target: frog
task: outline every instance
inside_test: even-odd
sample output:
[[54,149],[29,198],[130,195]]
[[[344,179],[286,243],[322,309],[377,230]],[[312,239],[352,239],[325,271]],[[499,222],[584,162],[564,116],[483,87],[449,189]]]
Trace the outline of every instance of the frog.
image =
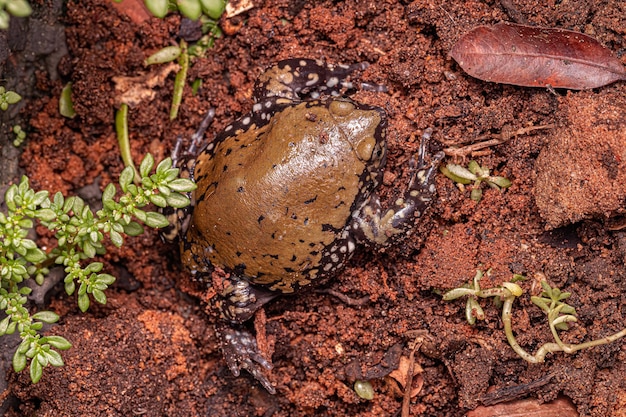
[[209,113],[194,136],[186,158],[176,158],[198,187],[190,196],[192,204],[175,215],[182,262],[195,279],[211,289],[214,270],[223,271],[223,278],[212,303],[219,313],[216,331],[226,363],[236,377],[245,369],[271,394],[277,391],[268,378],[274,365],[262,355],[248,323],[258,310],[278,296],[297,293],[328,282],[338,275],[361,246],[383,248],[410,234],[415,222],[431,204],[436,192],[434,176],[443,154],[430,155],[427,151],[431,130],[427,129],[420,142],[417,158],[410,159],[411,174],[403,194],[384,209],[377,191],[382,182],[387,153],[387,114],[383,108],[357,102],[342,93],[356,90],[354,83],[348,81],[352,73],[366,68],[368,64],[334,65],[307,58],[294,58],[277,62],[259,76],[254,86],[252,111],[227,126],[210,141],[204,143],[204,133],[214,114]]

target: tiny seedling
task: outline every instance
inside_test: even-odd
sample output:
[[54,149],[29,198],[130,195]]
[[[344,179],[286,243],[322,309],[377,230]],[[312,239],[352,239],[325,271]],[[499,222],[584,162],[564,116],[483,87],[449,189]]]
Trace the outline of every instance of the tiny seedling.
[[203,57],[208,49],[212,48],[216,39],[220,37],[222,33],[217,24],[217,21],[210,17],[203,15],[200,18],[202,25],[202,33],[204,34],[199,40],[188,46],[185,40],[181,40],[179,45],[170,45],[159,50],[144,60],[144,65],[162,64],[176,60],[179,65],[179,69],[175,78],[173,94],[170,112],[170,120],[176,119],[182,100],[183,92],[187,79],[187,74],[193,59]]
[[2,86],[0,86],[0,108],[2,111],[6,111],[10,105],[18,103],[22,98],[20,95],[13,91],[7,90]]
[[[18,103],[22,98],[20,95],[13,91],[8,90],[8,92],[4,86],[0,86],[0,110],[7,111],[11,105]],[[26,132],[22,129],[20,125],[14,125],[11,130],[16,136],[13,142],[14,147],[19,147],[24,141],[26,137]]]
[[[116,280],[113,276],[102,272],[103,264],[89,260],[105,253],[105,236],[118,248],[124,244],[124,235],[135,236],[143,233],[143,225],[132,219],[137,219],[148,227],[161,228],[170,224],[162,213],[142,209],[151,203],[159,207],[181,208],[190,204],[186,194],[196,188],[191,180],[178,178],[179,169],[173,167],[170,157],[159,163],[153,175],[154,159],[148,153],[139,167],[140,185],[134,184],[135,171],[127,166],[120,175],[119,183],[122,193],[117,198],[118,190],[112,183],[107,186],[102,195],[103,208],[95,212],[79,197],[73,196],[66,198],[59,192],[50,200],[48,191],[34,191],[30,187],[28,178],[24,176],[19,183],[9,187],[5,194],[6,212],[0,212],[0,309],[7,315],[0,322],[0,336],[17,332],[22,340],[13,355],[13,367],[16,372],[24,370],[30,360],[30,378],[35,383],[39,381],[46,365],[63,366],[63,360],[57,351],[71,348],[70,342],[61,336],[42,336],[39,332],[45,323],[54,323],[60,318],[56,313],[43,311],[31,315],[26,306],[27,296],[32,290],[22,283],[31,278],[41,286],[52,264],[62,265],[66,274],[64,281],[65,290],[69,296],[77,292],[77,303],[82,312],[90,307],[90,295],[97,303],[106,304],[105,290]],[[26,236],[37,224],[53,232],[57,242],[57,246],[47,252]]]
[[[444,294],[443,299],[449,301],[467,296],[468,300],[466,306],[466,318],[470,324],[474,324],[476,319],[484,319],[484,314],[476,299],[493,297],[502,302],[502,319],[507,340],[515,352],[525,360],[531,363],[542,363],[548,353],[561,351],[570,354],[580,350],[600,345],[607,344],[626,336],[626,328],[609,336],[579,344],[564,343],[561,339],[558,332],[568,330],[568,323],[577,321],[575,308],[564,302],[571,294],[550,286],[546,281],[540,281],[543,289],[541,295],[531,297],[531,301],[546,313],[554,342],[544,343],[533,356],[521,347],[516,340],[512,328],[512,307],[516,298],[522,295],[523,291],[520,286],[513,282],[504,282],[501,287],[496,287],[482,290],[478,284],[483,275],[483,271],[477,271],[473,281],[463,287],[456,288]],[[523,277],[514,276],[514,281]]]
[[21,17],[25,17],[29,16],[32,12],[31,6],[29,5],[28,1],[24,0],[4,0],[0,2],[0,29],[8,29],[9,26],[10,16]]
[[[187,75],[189,67],[193,58],[203,57],[208,49],[212,48],[216,39],[222,37],[222,32],[218,25],[218,21],[225,10],[227,0],[145,0],[146,7],[156,17],[163,18],[170,12],[178,12],[183,16],[192,20],[200,21],[203,36],[192,44],[188,46],[184,39],[177,45],[170,45],[159,50],[144,60],[144,66],[172,62],[176,60],[180,67],[176,75],[170,112],[170,120],[176,120],[181,103],[184,87],[187,81]],[[113,0],[119,2],[124,0]]]
[[192,20],[198,20],[203,14],[217,21],[225,10],[226,0],[145,0],[145,5],[152,14],[157,17],[162,18],[166,16],[168,12],[179,12],[184,16]]
[[74,109],[72,97],[72,83],[68,82],[64,87],[59,98],[59,111],[62,116],[72,119],[77,115]]
[[463,189],[465,185],[473,183],[470,198],[478,203],[482,197],[482,190],[481,186],[483,182],[489,186],[496,189],[501,189],[510,187],[512,183],[509,179],[499,176],[492,176],[489,169],[485,167],[481,167],[477,162],[472,160],[468,163],[468,168],[455,164],[449,164],[440,167],[440,171],[447,177],[455,182]]
[[14,147],[18,147],[23,143],[26,138],[26,132],[22,129],[20,125],[14,125],[12,129],[12,131],[16,136],[16,137],[13,142]]

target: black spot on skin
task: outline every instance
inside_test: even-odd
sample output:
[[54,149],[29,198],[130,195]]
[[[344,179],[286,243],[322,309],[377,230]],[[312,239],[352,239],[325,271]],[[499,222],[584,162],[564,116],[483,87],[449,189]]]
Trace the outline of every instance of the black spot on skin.
[[225,156],[231,155],[229,154],[232,153],[232,148],[228,148],[225,153]]
[[237,192],[240,193],[244,192],[244,188],[241,186],[237,188]]
[[259,224],[266,218],[262,215],[260,215],[257,220],[257,221]]
[[284,267],[286,268],[282,268],[286,271],[284,272],[291,273],[295,272],[295,270],[291,268],[287,267]]
[[229,231],[228,230],[225,234],[228,236],[231,236],[233,234]]
[[245,275],[246,266],[245,263],[242,263],[237,265],[233,268],[233,272],[237,275],[239,275],[241,276]]
[[262,255],[265,257],[269,257],[273,259],[277,259],[276,260],[280,257],[278,255],[272,254],[274,255],[270,254],[266,254],[268,255]]
[[314,257],[318,255],[319,253],[319,251],[312,251],[308,253],[310,254],[310,255]]
[[314,242],[310,242],[309,245],[311,247],[315,247],[315,243]]
[[228,168],[228,165],[224,165],[223,170],[223,172],[226,172]]
[[240,251],[236,251],[236,256],[239,257],[240,257],[242,253]]
[[296,220],[297,220],[298,216],[297,218],[297,215],[294,213],[290,215],[291,219]]
[[304,201],[304,204],[307,205],[312,203],[316,201],[317,197],[317,194],[316,196],[310,199]]
[[305,219],[303,223],[306,227],[307,226],[309,222],[309,218],[308,217],[306,218]]
[[275,233],[274,231],[271,235],[271,238],[274,239],[275,239]]
[[334,227],[330,224],[322,224],[322,231],[331,231],[339,234],[340,230]]
[[296,261],[297,258],[295,254],[294,254],[290,260],[292,262]]

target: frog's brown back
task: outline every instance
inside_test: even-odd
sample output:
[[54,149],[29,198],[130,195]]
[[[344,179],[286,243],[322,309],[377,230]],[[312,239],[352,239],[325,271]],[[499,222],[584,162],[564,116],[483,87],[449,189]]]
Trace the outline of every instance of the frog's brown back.
[[[195,174],[199,187],[195,193],[194,217],[186,240],[196,247],[192,250],[207,257],[212,265],[237,271],[248,277],[255,283],[268,285],[277,290],[289,292],[317,277],[324,248],[333,243],[349,221],[354,202],[361,190],[365,164],[354,151],[354,143],[346,137],[345,127],[341,126],[325,106],[312,106],[308,102],[282,110],[281,116],[259,129],[252,128],[240,132],[217,143],[212,151],[203,153],[198,159]],[[373,129],[379,121],[374,120]]]

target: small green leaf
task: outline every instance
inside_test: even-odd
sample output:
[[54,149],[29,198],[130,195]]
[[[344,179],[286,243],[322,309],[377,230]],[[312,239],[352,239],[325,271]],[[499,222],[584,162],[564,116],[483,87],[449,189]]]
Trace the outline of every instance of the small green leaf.
[[166,202],[168,206],[175,208],[183,208],[189,206],[190,202],[189,198],[186,196],[182,194],[178,193],[173,193],[166,197]]
[[29,351],[31,343],[31,342],[33,338],[29,336],[25,337],[27,338],[24,338],[16,350],[18,353],[25,355],[27,351]]
[[173,163],[172,159],[169,157],[160,162],[157,166],[156,171],[157,175],[163,173],[168,170],[171,169]]
[[13,321],[11,322],[10,322],[7,329],[5,334],[13,334],[15,331],[17,326],[17,322]]
[[443,300],[448,301],[454,300],[468,295],[473,295],[475,294],[475,290],[467,288],[456,288],[447,292],[443,295]]
[[570,297],[571,295],[571,293],[569,292],[563,292],[559,295],[558,300],[560,301],[564,300]]
[[547,296],[550,297],[551,292],[552,294],[552,289],[548,283],[544,280],[542,280],[541,283],[541,285]]
[[181,193],[186,192],[190,192],[196,189],[197,185],[192,181],[188,179],[180,178],[172,181],[167,184],[169,188],[173,191],[179,192]]
[[47,258],[46,253],[41,250],[37,248],[33,249],[29,249],[24,256],[25,259],[29,262],[36,264],[44,262]]
[[225,0],[200,0],[204,14],[217,21],[221,16],[225,9]]
[[119,178],[119,182],[120,186],[124,192],[127,192],[128,188],[129,185],[133,182],[134,178],[134,170],[132,166],[126,166],[121,173]]
[[143,227],[138,223],[134,221],[131,221],[130,223],[124,226],[124,231],[127,235],[132,236],[136,236],[141,235],[144,231]]
[[72,280],[68,280],[70,281],[65,282],[65,290],[68,295],[72,295],[74,293],[75,289],[75,282]]
[[149,196],[149,200],[154,204],[159,207],[163,208],[167,206],[167,202],[165,197],[162,196],[164,195],[158,194],[152,194]]
[[35,214],[36,218],[46,222],[50,222],[56,218],[56,214],[55,211],[49,208],[40,208]]
[[11,318],[11,316],[7,316],[1,321],[0,322],[0,336],[4,335],[6,332],[8,328],[9,323]]
[[202,13],[202,8],[199,0],[177,0],[177,5],[180,12],[186,17],[192,20],[198,20]]
[[462,166],[454,164],[447,164],[446,166],[441,168],[442,173],[454,181],[458,183],[465,184],[469,184],[479,178],[467,169]]
[[155,16],[159,18],[165,17],[168,11],[168,0],[145,0],[145,4],[148,10]]
[[124,240],[121,234],[114,230],[111,230],[109,234],[112,243],[118,248],[122,246],[124,242]]
[[99,274],[97,277],[97,281],[98,283],[102,283],[108,286],[114,283],[116,279],[114,276],[107,274],[106,274],[102,273],[104,274]]
[[493,176],[488,178],[489,182],[494,184],[501,188],[507,188],[511,186],[512,182],[508,179],[504,177],[498,176]]
[[133,212],[133,214],[136,218],[145,223],[146,223],[147,215],[148,214],[144,211],[139,209],[135,209]]
[[24,17],[28,16],[33,12],[29,4],[26,0],[11,0],[6,3],[6,9],[11,15],[18,17]]
[[139,169],[140,175],[142,178],[147,177],[149,177],[150,173],[151,172],[155,162],[153,157],[149,152],[144,158],[141,163]]
[[470,199],[474,201],[478,202],[482,199],[482,195],[483,193],[481,188],[479,187],[477,188],[473,188],[470,194]]
[[547,303],[543,298],[536,296],[531,296],[531,301],[537,306],[547,313],[550,311],[549,307]]
[[99,303],[104,305],[105,304],[106,304],[107,299],[103,291],[102,291],[98,289],[93,289],[92,294],[95,300]]
[[59,367],[64,365],[63,359],[59,353],[53,350],[49,350],[51,351],[46,352],[46,356],[49,364],[50,364],[56,367]]
[[169,222],[165,216],[159,213],[153,212],[146,212],[146,218],[144,222],[147,226],[154,228],[161,228],[169,226]]
[[40,380],[43,373],[43,369],[42,365],[39,361],[39,357],[36,357],[31,360],[30,369],[30,376],[32,383],[36,384]]
[[14,353],[12,362],[13,368],[15,372],[20,372],[25,369],[27,363],[27,359],[24,353],[20,353],[17,349],[15,353]]
[[41,311],[32,315],[33,320],[38,320],[45,323],[54,323],[58,321],[59,320],[59,316],[55,313],[50,311]]
[[474,325],[477,320],[484,320],[485,316],[484,312],[482,308],[476,299],[472,297],[469,297],[466,304],[466,319],[470,325]]
[[59,101],[59,113],[64,117],[72,119],[76,116],[76,113],[73,105],[72,94],[72,84],[73,83],[69,82],[63,87]]
[[[0,10],[0,29],[8,29],[9,25],[10,17],[8,13],[4,10]],[[2,110],[6,110],[7,107],[8,109],[8,104],[3,102],[1,106],[0,104],[0,108],[2,108]],[[6,106],[6,108],[2,107]]]
[[179,57],[182,51],[180,47],[176,46],[167,46],[154,53],[144,60],[144,65],[146,66],[156,64],[160,64],[174,61]]
[[117,191],[115,187],[112,183],[111,183],[106,186],[104,191],[103,192],[102,199],[103,203],[111,202],[114,198]]
[[90,303],[89,297],[85,292],[84,294],[80,294],[78,297],[77,303],[79,307],[79,308],[83,313],[87,311],[89,307]]
[[17,185],[14,184],[9,187],[5,193],[5,202],[7,206],[9,209],[14,211],[16,209],[15,200],[16,194],[17,196],[18,189]]
[[89,272],[96,273],[100,272],[103,269],[104,265],[102,262],[91,262],[85,269],[85,271],[89,273]]
[[[5,101],[10,104],[15,104],[21,100],[22,98],[21,96],[13,91],[8,91],[4,96]],[[14,1],[16,0],[12,0],[10,3]]]
[[472,174],[477,176],[479,177],[484,174],[484,169],[480,167],[480,166],[476,161],[472,160],[471,160],[468,165],[468,169]]
[[510,282],[505,282],[501,285],[505,288],[514,296],[517,297],[522,296],[523,292],[522,288],[517,284]]
[[60,350],[66,350],[72,347],[72,344],[67,340],[63,337],[59,336],[46,336],[46,342],[50,344],[52,346]]
[[93,245],[88,241],[84,241],[83,244],[83,251],[87,257],[92,258],[96,256],[96,249],[94,245]]
[[554,326],[557,330],[566,331],[570,328],[566,322],[561,322],[559,323],[554,324]]

